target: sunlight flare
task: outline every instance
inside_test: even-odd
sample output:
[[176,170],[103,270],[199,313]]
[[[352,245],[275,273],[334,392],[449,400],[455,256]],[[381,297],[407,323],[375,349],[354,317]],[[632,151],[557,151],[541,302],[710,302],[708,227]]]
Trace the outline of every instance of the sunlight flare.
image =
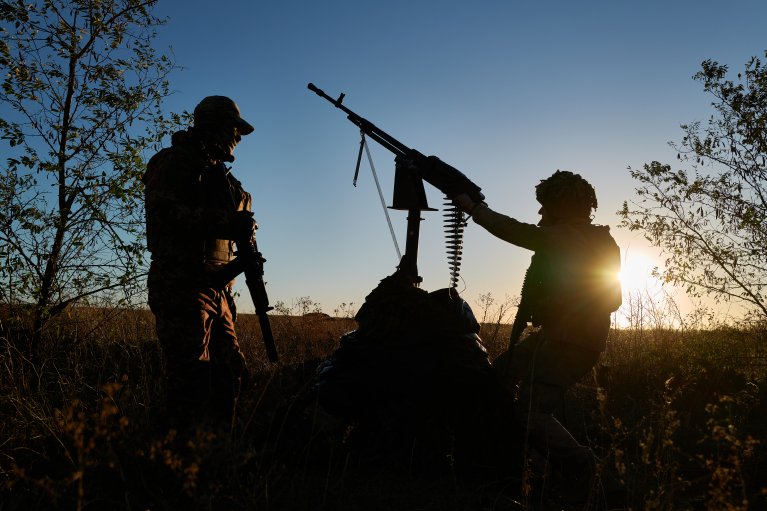
[[648,256],[635,252],[628,252],[624,254],[622,261],[622,267],[619,276],[624,294],[660,291],[662,284],[661,280],[653,276],[653,270],[658,266],[657,262]]

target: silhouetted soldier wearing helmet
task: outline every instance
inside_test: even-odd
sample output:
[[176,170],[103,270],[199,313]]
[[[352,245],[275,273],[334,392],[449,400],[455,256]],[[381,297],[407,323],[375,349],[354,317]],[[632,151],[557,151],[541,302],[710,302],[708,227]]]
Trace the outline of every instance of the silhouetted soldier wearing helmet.
[[[591,224],[591,213],[598,206],[594,188],[579,175],[559,170],[536,186],[536,198],[541,205],[538,225],[526,224],[491,210],[484,202],[475,203],[465,194],[455,200],[481,226],[494,235],[512,244],[535,251],[526,276],[510,349],[493,363],[497,372],[506,384],[518,384],[516,415],[527,434],[535,456],[560,465],[573,485],[568,489],[573,500],[585,498],[596,461],[591,450],[577,441],[553,415],[562,411],[565,391],[591,371],[604,349],[611,322],[610,315],[621,305],[621,292],[618,274],[620,267],[620,252],[607,227]],[[517,342],[529,321],[536,329]]]
[[257,227],[251,213],[251,198],[229,171],[224,162],[234,162],[233,150],[242,137],[255,129],[242,118],[236,104],[225,96],[208,96],[195,107],[193,127],[173,134],[170,148],[163,149],[149,160],[143,180],[145,184],[147,243],[152,258],[148,281],[149,305],[155,316],[157,332],[163,350],[167,376],[166,386],[168,413],[178,427],[193,418],[229,419],[243,379],[247,377],[246,365],[235,333],[234,318],[236,314],[231,290],[232,282],[222,286],[213,284],[215,271],[234,257],[232,240],[248,236]]

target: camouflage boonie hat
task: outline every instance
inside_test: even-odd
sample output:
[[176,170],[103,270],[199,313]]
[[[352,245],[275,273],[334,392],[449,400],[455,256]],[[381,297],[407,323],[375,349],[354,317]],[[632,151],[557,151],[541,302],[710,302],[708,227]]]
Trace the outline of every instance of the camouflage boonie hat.
[[240,116],[240,112],[235,102],[229,98],[224,96],[208,96],[203,99],[195,108],[193,113],[195,126],[203,125],[216,124],[232,120],[242,136],[253,132],[254,128]]

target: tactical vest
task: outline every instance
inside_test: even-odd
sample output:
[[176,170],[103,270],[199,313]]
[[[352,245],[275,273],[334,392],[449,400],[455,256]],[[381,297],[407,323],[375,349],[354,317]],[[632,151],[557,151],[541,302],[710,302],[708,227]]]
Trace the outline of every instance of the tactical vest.
[[[587,249],[580,253],[574,252],[571,247],[563,247],[562,251],[555,253],[534,253],[524,281],[519,308],[512,332],[512,344],[516,341],[529,321],[535,326],[542,326],[559,340],[582,345],[591,349],[604,350],[604,342],[610,322],[610,314],[621,306],[622,293],[617,274],[620,269],[620,252],[611,236],[592,230]],[[600,229],[597,225],[589,228]]]
[[[209,168],[194,147],[184,143],[178,144],[174,143],[172,148],[164,149],[150,161],[154,174],[168,172],[172,168],[182,170],[178,174],[186,176],[183,182],[187,184],[182,188],[175,187],[181,198],[180,206],[188,209],[190,215],[218,214],[223,216],[217,220],[224,224],[228,222],[234,210],[251,210],[251,196],[243,190],[241,184],[227,172],[225,167]],[[188,269],[224,264],[234,259],[234,243],[223,236],[223,231],[216,236],[204,237],[195,232],[181,231],[175,222],[179,221],[171,214],[172,223],[164,222],[154,215],[151,218],[149,209],[147,213],[147,245],[154,259],[160,260],[181,265]],[[163,189],[174,185],[165,183],[155,192],[162,193]]]
[[[214,210],[218,209],[232,211],[241,210],[243,206],[243,200],[244,192],[241,186],[223,166],[217,168],[211,167],[204,168],[199,177],[198,204],[206,208]],[[224,264],[234,259],[234,244],[232,240],[215,238],[207,238],[203,240],[202,253],[202,259],[205,264]]]

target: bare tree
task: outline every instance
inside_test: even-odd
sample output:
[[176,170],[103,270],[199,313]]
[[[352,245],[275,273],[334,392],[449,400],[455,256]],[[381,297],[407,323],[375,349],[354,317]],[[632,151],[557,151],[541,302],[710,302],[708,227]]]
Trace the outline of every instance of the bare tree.
[[738,73],[736,82],[726,79],[727,66],[708,60],[702,63],[702,69],[694,76],[715,99],[712,103],[715,111],[705,125],[697,122],[682,126],[684,135],[681,143],[670,143],[678,151],[677,160],[689,169],[672,171],[672,166],[655,161],[638,170],[629,169],[633,178],[639,181],[637,200],[625,204],[620,212],[623,227],[644,232],[645,237],[655,245],[662,248],[666,258],[662,276],[666,282],[684,285],[691,295],[709,294],[720,300],[736,299],[745,303],[762,318],[767,317],[767,303],[764,292],[767,285],[767,68],[755,56],[746,64],[744,73]]
[[179,120],[179,116],[164,117],[160,103],[169,93],[168,74],[176,67],[168,55],[158,54],[151,44],[157,28],[166,21],[151,15],[157,0],[20,0],[0,2],[0,67],[3,77],[0,101],[4,108],[0,124],[7,166],[0,169],[0,276],[0,302],[27,305],[32,312],[34,331],[31,348],[34,353],[45,323],[73,303],[85,303],[108,295],[115,300],[128,301],[143,286],[144,259],[142,190],[140,179],[144,165],[144,152],[157,143]]

